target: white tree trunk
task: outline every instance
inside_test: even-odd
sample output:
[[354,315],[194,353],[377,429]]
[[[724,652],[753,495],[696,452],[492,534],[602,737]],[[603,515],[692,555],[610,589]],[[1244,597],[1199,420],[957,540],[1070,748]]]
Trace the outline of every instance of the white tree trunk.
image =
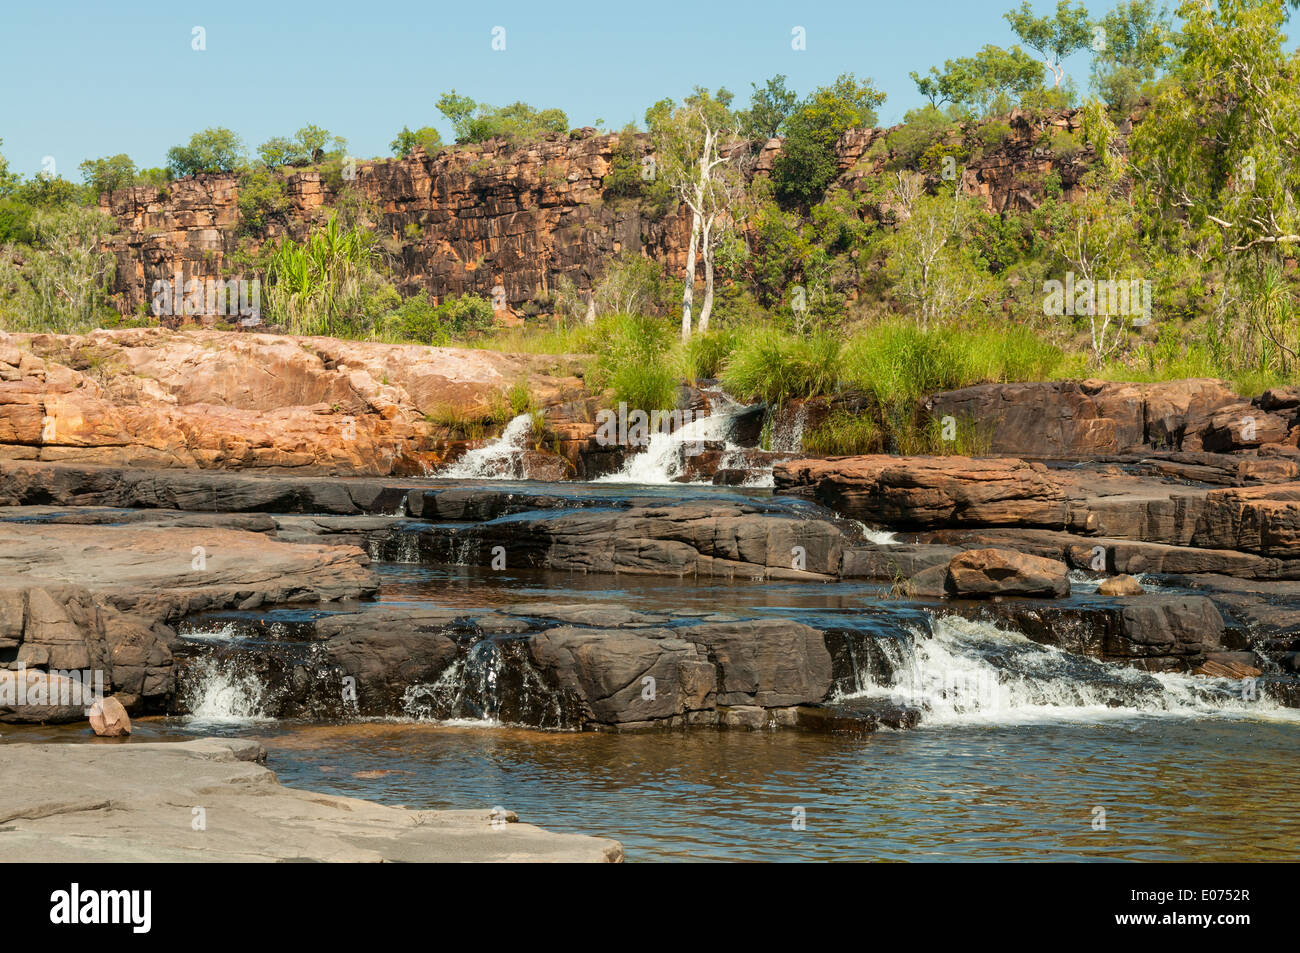
[[706,221],[702,229],[701,240],[705,279],[704,295],[698,319],[698,332],[707,332],[714,298],[714,279],[712,239],[713,221],[711,216]]
[[587,307],[585,317],[585,324],[588,326],[594,326],[596,319],[596,307],[593,294],[588,297]]
[[692,224],[685,270],[682,306],[682,314],[681,335],[683,342],[688,341],[691,335],[692,325],[692,316],[697,250],[701,225],[698,207],[692,210]]

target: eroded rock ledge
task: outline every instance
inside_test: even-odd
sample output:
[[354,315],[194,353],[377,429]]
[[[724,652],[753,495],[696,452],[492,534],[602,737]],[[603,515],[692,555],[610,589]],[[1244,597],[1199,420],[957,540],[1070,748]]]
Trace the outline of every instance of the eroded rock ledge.
[[[292,603],[325,603],[371,596],[379,589],[367,555],[356,547],[282,543],[259,533],[208,526],[99,525],[95,527],[0,521],[0,666],[10,669],[102,670],[106,689],[131,709],[159,708],[174,695],[174,623],[193,612]],[[0,721],[81,720],[85,713],[76,705],[60,713],[24,707],[0,707]]]
[[[507,823],[493,827],[491,811],[418,811],[282,786],[262,763],[267,755],[258,742],[217,739],[173,743],[85,744],[6,744],[0,747],[0,849],[6,860],[24,862],[519,862],[620,862],[623,846],[611,839],[549,832],[518,821],[511,811],[503,815]],[[195,830],[195,808],[202,809],[203,829]]]

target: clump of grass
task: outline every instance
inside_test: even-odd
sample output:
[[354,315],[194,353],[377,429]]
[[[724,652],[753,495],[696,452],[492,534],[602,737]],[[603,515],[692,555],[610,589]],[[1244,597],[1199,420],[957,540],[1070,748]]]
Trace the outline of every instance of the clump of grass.
[[601,343],[596,357],[587,370],[587,383],[597,390],[611,389],[616,400],[626,402],[630,408],[649,410],[675,408],[679,381],[678,366],[680,359],[676,352],[672,326],[658,317],[631,314],[602,317],[595,326]]
[[995,426],[991,421],[983,421],[964,416],[952,421],[946,421],[941,418],[911,416],[909,419],[897,421],[892,433],[894,449],[902,455],[944,455],[977,456],[986,455],[990,452]]
[[542,329],[521,327],[501,330],[475,339],[464,346],[493,350],[506,353],[572,355],[591,354],[599,348],[595,328],[584,325],[576,325]]
[[884,434],[875,419],[867,412],[856,413],[841,409],[833,412],[824,419],[804,432],[802,439],[802,449],[808,453],[821,456],[844,456],[877,453],[882,451],[884,444]]
[[536,408],[536,401],[528,383],[526,376],[522,376],[506,390],[505,399],[512,417],[531,412]]
[[831,334],[819,333],[806,337],[756,329],[751,333],[742,333],[743,340],[731,354],[722,373],[722,384],[732,395],[745,400],[758,400],[775,409],[794,398],[831,394],[839,389],[843,370],[841,342]]
[[873,394],[882,405],[916,401],[927,394],[981,383],[1048,379],[1060,368],[1064,357],[1059,349],[1043,341],[1028,328],[1012,325],[965,328],[933,328],[924,330],[906,321],[887,321],[859,332],[845,345],[845,378],[851,385]]
[[682,373],[687,382],[694,386],[700,379],[713,379],[718,377],[727,359],[738,344],[740,337],[739,329],[731,328],[713,328],[706,332],[693,335],[688,343],[682,349]]

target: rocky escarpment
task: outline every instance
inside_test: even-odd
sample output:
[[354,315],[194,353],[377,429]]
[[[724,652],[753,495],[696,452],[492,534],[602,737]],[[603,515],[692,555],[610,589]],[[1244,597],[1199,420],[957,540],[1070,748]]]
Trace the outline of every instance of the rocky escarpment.
[[[645,255],[676,271],[683,267],[690,222],[681,207],[660,216],[646,213],[636,200],[620,199],[604,185],[622,143],[620,134],[599,135],[591,128],[517,147],[499,140],[400,159],[358,162],[348,186],[377,212],[374,223],[403,292],[425,291],[438,298],[471,291],[502,304],[500,315],[520,314],[531,299],[544,299],[563,277],[587,290],[611,256],[624,252]],[[242,239],[256,244],[287,234],[300,240],[336,199],[335,189],[316,172],[290,174],[286,183],[287,215],[260,234],[245,237],[240,228],[238,176],[227,174],[203,175],[170,183],[165,188],[137,187],[101,196],[101,207],[117,221],[118,231],[107,243],[116,258],[115,293],[121,311],[132,312],[151,303],[153,283],[213,279],[244,275],[234,258]],[[994,211],[1034,209],[1043,199],[1045,177],[1054,173],[1068,198],[1089,163],[1089,148],[1053,151],[1052,134],[1077,135],[1081,125],[1077,111],[1037,116],[1017,111],[1008,118],[1005,137],[961,163],[962,186]],[[839,144],[840,186],[872,196],[891,159],[885,143],[892,129],[850,130]],[[782,143],[777,138],[759,147],[753,175],[768,176]],[[647,135],[637,135],[629,151],[634,157],[651,149]],[[890,220],[892,212],[877,202],[868,211],[880,220]]]

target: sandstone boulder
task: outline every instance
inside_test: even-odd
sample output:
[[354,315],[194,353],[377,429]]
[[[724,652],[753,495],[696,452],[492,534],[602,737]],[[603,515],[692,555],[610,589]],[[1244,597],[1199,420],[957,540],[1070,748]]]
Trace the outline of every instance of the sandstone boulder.
[[1062,562],[1003,549],[983,549],[966,551],[954,557],[948,567],[947,582],[952,594],[962,598],[984,598],[1003,595],[1061,597],[1068,595],[1070,591],[1067,566]]
[[1030,464],[1017,459],[976,459],[958,456],[908,457],[872,455],[818,460],[798,460],[775,465],[773,482],[779,491],[807,494],[840,514],[876,525],[907,527],[933,527],[958,525],[1059,526],[1065,522],[1067,506],[1061,481],[1040,464]]
[[110,737],[131,734],[131,722],[126,710],[116,698],[109,696],[93,704],[88,714],[90,724],[96,735]]
[[1120,574],[1102,580],[1098,587],[1098,591],[1101,595],[1122,597],[1142,594],[1144,590],[1135,578],[1127,574]]

